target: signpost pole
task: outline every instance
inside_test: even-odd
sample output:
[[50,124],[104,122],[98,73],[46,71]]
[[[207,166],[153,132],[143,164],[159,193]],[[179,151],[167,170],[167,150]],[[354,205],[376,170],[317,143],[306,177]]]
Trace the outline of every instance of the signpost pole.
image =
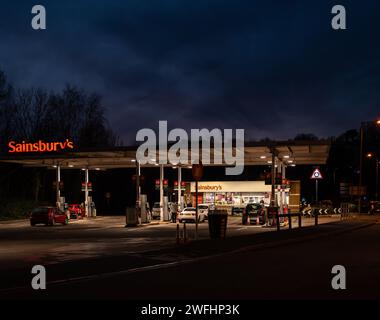
[[318,180],[323,179],[323,177],[318,167],[317,166],[313,172],[310,178],[315,180],[315,205],[318,206],[319,199],[318,198]]
[[315,179],[315,185],[316,199],[316,205],[318,205],[318,179]]

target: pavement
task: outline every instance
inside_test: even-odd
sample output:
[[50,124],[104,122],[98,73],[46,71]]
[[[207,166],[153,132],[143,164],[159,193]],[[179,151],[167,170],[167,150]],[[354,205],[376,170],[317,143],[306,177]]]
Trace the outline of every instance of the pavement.
[[[336,217],[320,218],[320,226],[275,232],[270,228],[264,228],[257,226],[241,226],[239,218],[231,219],[228,228],[228,237],[224,240],[208,240],[207,223],[200,224],[198,241],[190,240],[185,244],[177,245],[175,241],[176,224],[160,224],[137,228],[124,228],[124,223],[120,216],[99,218],[79,221],[68,226],[40,227],[32,228],[24,221],[0,225],[0,271],[0,298],[101,298],[131,298],[123,290],[115,291],[110,295],[102,290],[96,291],[91,284],[106,279],[127,278],[134,274],[138,277],[150,277],[150,273],[168,269],[181,270],[189,265],[205,263],[219,259],[230,259],[236,255],[241,255],[247,252],[277,250],[281,251],[285,247],[301,245],[321,239],[327,239],[373,226],[377,223],[377,219],[372,217],[363,217],[342,221]],[[39,294],[30,289],[30,270],[34,264],[41,264],[47,267],[49,295]],[[79,285],[86,292],[79,297],[68,289]],[[197,279],[199,274],[189,273],[191,279]],[[304,225],[312,224],[314,219],[305,220]],[[240,267],[235,267],[233,272],[240,272]],[[195,226],[188,226],[190,234]],[[159,293],[155,298],[163,296]],[[143,281],[145,286],[150,284]]]

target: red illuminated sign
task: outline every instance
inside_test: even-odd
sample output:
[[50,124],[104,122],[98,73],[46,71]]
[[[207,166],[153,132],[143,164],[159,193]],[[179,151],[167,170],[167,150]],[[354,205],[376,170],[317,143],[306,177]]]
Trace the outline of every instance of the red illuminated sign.
[[[88,182],[87,185],[87,191],[92,191],[92,182]],[[86,189],[86,183],[84,182],[82,182],[82,191],[85,191]]]
[[45,142],[41,140],[37,142],[31,143],[23,141],[21,143],[17,143],[14,141],[10,141],[8,144],[9,149],[8,152],[11,153],[16,153],[39,152],[54,152],[61,151],[67,149],[74,149],[74,143],[68,139],[63,142]]
[[[181,187],[185,187],[186,186],[186,182],[185,181],[181,181]],[[176,179],[174,182],[174,186],[177,187],[178,187],[178,182]]]

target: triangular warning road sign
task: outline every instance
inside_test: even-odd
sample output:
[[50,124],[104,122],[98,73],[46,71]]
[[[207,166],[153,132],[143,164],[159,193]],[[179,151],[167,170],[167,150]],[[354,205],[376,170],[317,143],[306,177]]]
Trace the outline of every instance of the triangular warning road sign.
[[319,169],[317,167],[313,172],[310,178],[313,179],[323,179],[323,177]]

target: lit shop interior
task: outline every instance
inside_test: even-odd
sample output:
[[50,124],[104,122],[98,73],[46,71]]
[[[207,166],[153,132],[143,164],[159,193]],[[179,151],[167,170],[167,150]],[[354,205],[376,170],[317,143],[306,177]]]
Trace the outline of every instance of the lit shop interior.
[[[213,204],[223,206],[238,206],[250,203],[260,203],[262,200],[266,206],[270,204],[271,185],[265,185],[265,181],[226,181],[222,182],[215,181],[217,182],[199,182],[198,187],[198,203]],[[191,188],[192,202],[195,202],[195,183],[191,182]]]

